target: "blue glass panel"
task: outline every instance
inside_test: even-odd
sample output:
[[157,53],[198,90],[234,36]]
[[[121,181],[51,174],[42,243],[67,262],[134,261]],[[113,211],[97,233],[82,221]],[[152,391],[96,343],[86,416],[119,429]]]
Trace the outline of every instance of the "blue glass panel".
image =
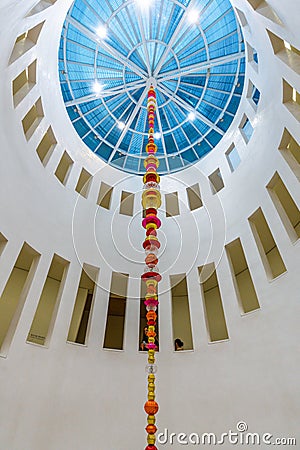
[[124,150],[128,152],[129,153],[131,153],[131,143],[133,135],[133,133],[129,132],[128,131],[122,140],[120,147],[124,152]]
[[177,156],[172,156],[168,159],[169,165],[171,171],[175,170],[175,171],[183,167],[183,164],[181,158],[180,159],[179,155],[175,155]]
[[203,140],[203,141],[194,147],[197,154],[199,158],[203,157],[206,154],[211,151],[212,148],[211,145],[209,145],[207,141]]
[[61,87],[64,101],[66,102],[71,100],[72,98],[72,96],[70,92],[69,87],[66,83],[61,83]]
[[115,153],[112,159],[112,163],[117,166],[122,167],[124,166],[125,161],[126,157],[125,155],[118,152],[115,152]]
[[75,119],[79,117],[79,113],[77,107],[69,107],[68,106],[67,111],[72,122]]
[[97,150],[96,154],[100,156],[100,157],[106,161],[108,161],[109,158],[113,150],[114,149],[106,144],[107,143],[102,142]]
[[[190,0],[154,0],[147,11],[140,9],[136,2],[126,2],[122,0],[75,0],[67,15],[63,28],[60,42],[58,67],[62,93],[69,116],[78,134],[89,148],[107,162],[117,143],[121,151],[114,154],[111,164],[128,172],[142,174],[144,170],[142,158],[146,155],[145,149],[147,142],[147,81],[150,75],[156,79],[157,105],[158,109],[155,121],[155,132],[162,131],[163,136],[157,138],[158,156],[168,154],[168,162],[163,158],[159,173],[178,171],[186,165],[191,164],[211,150],[222,138],[221,131],[227,132],[239,105],[244,86],[245,58],[239,59],[245,43],[240,41],[240,32],[230,0],[195,0],[193,8],[201,10],[197,23],[191,23],[187,17],[185,7],[190,4]],[[237,53],[236,59],[219,65],[216,59]],[[107,38],[100,38],[97,34],[98,26],[107,26]],[[103,87],[98,94],[93,91],[95,80]],[[257,105],[260,93],[255,89],[251,97]],[[209,58],[215,64],[208,70],[210,63]],[[255,50],[252,58],[257,60]],[[220,133],[215,130],[217,123]]]
[[214,147],[218,144],[222,137],[222,135],[215,131],[211,131],[206,137],[206,140]]
[[138,171],[139,161],[139,159],[128,156],[125,165],[125,169],[130,171],[131,173],[132,171],[136,172]]
[[233,119],[233,116],[231,116],[225,113],[221,120],[217,123],[217,126],[223,130],[225,132],[229,127]]
[[163,173],[167,172],[167,168],[166,161],[165,159],[159,159],[159,163],[160,163],[159,167],[158,171],[159,169],[159,173]]
[[229,111],[231,113],[235,114],[239,105],[240,101],[240,97],[238,96],[233,96],[228,106],[227,107],[227,111]]
[[83,140],[88,147],[93,151],[99,146],[99,141],[95,134],[92,132],[90,132]]
[[178,151],[175,144],[172,134],[165,134],[164,137],[165,142],[166,146],[166,150],[168,154],[172,154]]
[[188,165],[194,162],[198,159],[197,156],[193,150],[194,149],[191,149],[186,151],[181,154],[183,161],[185,165]]
[[80,137],[81,137],[88,133],[90,129],[89,127],[83,119],[80,119],[79,121],[73,122],[74,126]]

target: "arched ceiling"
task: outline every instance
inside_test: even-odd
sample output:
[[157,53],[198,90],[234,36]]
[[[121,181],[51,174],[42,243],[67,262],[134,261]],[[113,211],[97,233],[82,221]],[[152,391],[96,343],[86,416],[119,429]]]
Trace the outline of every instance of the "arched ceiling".
[[59,71],[62,93],[69,116],[78,134],[91,151],[110,164],[127,172],[138,174],[144,171],[143,161],[147,136],[146,111],[146,95],[150,83],[155,84],[157,95],[157,115],[155,127],[161,174],[174,172],[194,163],[213,149],[230,126],[239,105],[244,83],[245,66],[243,38],[230,0],[75,0],[67,15],[62,31],[59,54]]

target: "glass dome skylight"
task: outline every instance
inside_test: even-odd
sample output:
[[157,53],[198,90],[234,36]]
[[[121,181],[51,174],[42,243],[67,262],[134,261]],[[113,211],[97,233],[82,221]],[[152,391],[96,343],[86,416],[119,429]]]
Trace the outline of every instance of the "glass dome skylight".
[[127,172],[142,174],[144,170],[143,161],[147,136],[146,127],[146,114],[147,90],[151,82],[156,87],[157,99],[156,140],[161,174],[175,172],[195,162],[214,148],[228,129],[238,108],[244,83],[245,66],[243,38],[233,8],[228,0],[75,0],[69,11],[63,27],[59,53],[59,70],[61,87],[68,114],[79,136],[91,150],[108,163]]

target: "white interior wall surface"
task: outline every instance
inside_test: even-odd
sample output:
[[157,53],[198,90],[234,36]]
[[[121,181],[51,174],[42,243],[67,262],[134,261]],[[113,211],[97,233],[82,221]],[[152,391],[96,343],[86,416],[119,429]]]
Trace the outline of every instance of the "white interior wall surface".
[[[146,355],[138,351],[139,333],[140,275],[143,271],[143,229],[140,225],[142,178],[117,171],[90,153],[75,132],[63,104],[57,70],[57,55],[61,30],[71,0],[59,0],[38,14],[24,17],[37,1],[2,0],[0,7],[1,44],[0,61],[0,130],[1,142],[0,183],[0,231],[8,241],[0,257],[0,293],[3,291],[23,243],[27,243],[41,255],[7,352],[0,359],[0,449],[7,450],[139,450],[146,446],[146,415],[143,410],[146,394]],[[247,63],[246,88],[249,79],[261,91],[261,99],[256,111],[244,94],[238,113],[229,130],[215,149],[196,165],[176,174],[161,177],[162,193],[178,192],[180,216],[166,218],[162,207],[162,226],[160,234],[162,243],[159,319],[160,350],[157,356],[157,398],[160,408],[157,418],[158,432],[181,433],[214,433],[219,437],[230,430],[235,431],[238,422],[245,421],[250,432],[297,439],[296,449],[300,446],[299,322],[300,312],[299,241],[291,241],[266,188],[274,173],[278,172],[296,204],[300,208],[299,180],[278,149],[285,128],[300,143],[299,113],[294,115],[283,103],[283,78],[300,93],[300,66],[291,67],[274,55],[266,28],[300,50],[299,16],[300,6],[298,0],[269,0],[268,4],[281,20],[279,24],[264,15],[264,4],[254,10],[247,0],[232,0],[232,4],[245,14],[248,24],[242,28],[245,39],[259,54],[258,69]],[[61,297],[46,346],[39,346],[26,341],[54,253],[68,261],[69,265]],[[67,344],[67,337],[83,263],[100,268],[86,345]],[[215,264],[229,336],[227,341],[210,343],[197,268],[208,263]],[[112,272],[129,273],[123,351],[102,349]],[[175,353],[173,349],[170,275],[186,273],[194,350]],[[223,246],[237,238],[241,240],[261,308],[249,314],[241,314],[228,260]],[[287,270],[274,280],[268,280],[248,219],[260,207],[263,211]],[[12,81],[37,58],[37,83],[15,109],[13,104]],[[16,37],[42,21],[45,22],[36,45],[13,63],[9,61]],[[45,115],[30,140],[25,139],[21,120],[40,96]],[[58,142],[48,163],[44,168],[35,149],[50,125]],[[65,149],[74,161],[68,183],[64,187],[53,174]],[[204,206],[194,212],[189,211],[186,188],[199,182]],[[82,166],[93,175],[88,198],[84,198],[74,191]],[[114,187],[110,209],[106,210],[96,205],[101,180]],[[119,214],[121,191],[136,192],[133,217]],[[225,187],[217,194],[213,194],[207,178],[217,168],[221,170]],[[233,142],[241,158],[241,165],[232,174],[225,153]],[[247,145],[238,129],[244,113],[248,116],[255,130]],[[159,449],[185,448],[174,438],[174,444],[156,444]],[[270,448],[266,442],[251,448]],[[227,450],[233,445],[226,441],[221,447]],[[234,448],[248,447],[240,442]],[[198,448],[191,442],[186,448]]]

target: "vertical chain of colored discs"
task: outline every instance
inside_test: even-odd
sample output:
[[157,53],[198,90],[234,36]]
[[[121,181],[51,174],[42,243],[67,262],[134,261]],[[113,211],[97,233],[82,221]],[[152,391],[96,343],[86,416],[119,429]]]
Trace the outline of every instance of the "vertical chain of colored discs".
[[161,197],[159,184],[160,178],[157,172],[159,162],[155,155],[157,151],[157,146],[154,140],[154,127],[156,104],[156,94],[152,84],[148,92],[148,101],[147,105],[149,129],[148,134],[148,143],[146,147],[147,156],[144,162],[146,173],[143,179],[144,185],[144,189],[142,197],[142,206],[147,214],[141,223],[146,230],[146,237],[143,243],[146,255],[145,261],[146,265],[142,279],[146,284],[145,304],[147,311],[146,315],[148,330],[147,334],[148,338],[148,342],[146,346],[148,350],[148,365],[145,367],[148,374],[148,399],[144,406],[144,410],[148,414],[146,430],[148,434],[147,439],[148,444],[145,450],[158,450],[155,445],[156,439],[155,434],[157,430],[155,415],[159,408],[155,398],[155,375],[157,368],[155,365],[155,353],[157,349],[157,342],[155,329],[157,316],[156,312],[158,303],[157,287],[158,283],[161,279],[157,266],[158,260],[157,253],[160,247],[160,244],[157,237],[157,230],[161,224],[156,212],[161,205]]

